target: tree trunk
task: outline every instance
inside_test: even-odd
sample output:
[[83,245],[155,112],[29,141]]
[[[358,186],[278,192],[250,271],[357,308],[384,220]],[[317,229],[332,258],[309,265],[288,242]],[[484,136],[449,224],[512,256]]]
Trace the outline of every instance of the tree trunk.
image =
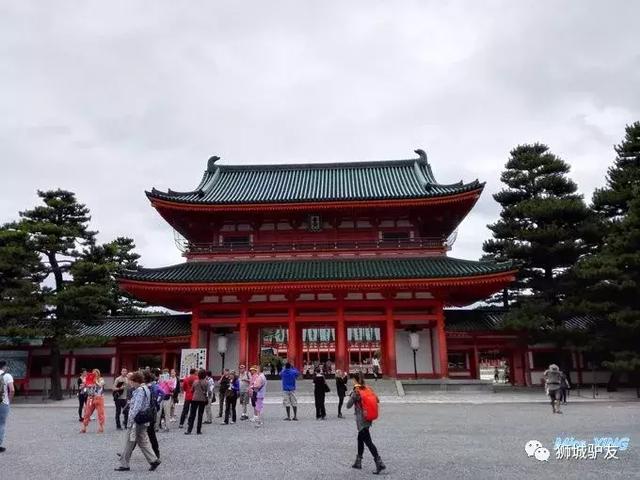
[[[61,383],[60,360],[61,354],[58,334],[55,334],[51,339],[51,384],[50,399],[55,400],[62,400],[63,396]],[[47,255],[55,281],[56,287],[56,292],[61,292],[64,287],[63,276],[62,271],[56,259],[55,253],[51,253]],[[56,309],[54,322],[61,322],[64,315],[63,308],[59,305]],[[57,329],[54,326],[54,331]]]
[[51,384],[50,399],[55,400],[63,400],[63,395],[61,381],[61,373],[59,367],[61,354],[58,339],[53,336],[51,346]]

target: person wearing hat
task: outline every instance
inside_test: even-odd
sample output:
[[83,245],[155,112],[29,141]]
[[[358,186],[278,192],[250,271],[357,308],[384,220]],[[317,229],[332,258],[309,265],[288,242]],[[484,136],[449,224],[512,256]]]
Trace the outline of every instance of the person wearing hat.
[[239,368],[238,378],[240,387],[239,390],[239,395],[238,395],[241,407],[241,413],[240,420],[247,420],[248,418],[247,410],[250,398],[249,395],[249,388],[251,384],[251,375],[246,369],[246,365],[240,365]]
[[258,370],[258,367],[254,365],[249,369],[252,375],[252,379],[250,388],[252,404],[254,408],[254,418],[252,419],[256,424],[257,428],[263,425],[262,416],[262,412],[264,405],[264,399],[266,390],[267,382],[266,376],[262,372]]
[[562,373],[556,364],[551,364],[547,370],[545,371],[543,376],[545,383],[545,390],[551,401],[553,413],[562,413],[560,410],[561,386],[562,380]]

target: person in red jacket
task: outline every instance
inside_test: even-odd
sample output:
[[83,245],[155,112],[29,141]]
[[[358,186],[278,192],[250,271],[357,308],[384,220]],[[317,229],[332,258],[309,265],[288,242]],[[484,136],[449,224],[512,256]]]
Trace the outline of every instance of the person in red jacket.
[[193,383],[198,380],[197,371],[196,369],[192,368],[189,375],[183,380],[182,385],[182,389],[184,392],[184,401],[183,405],[179,424],[179,428],[183,428],[186,419],[188,415],[192,400],[193,400]]

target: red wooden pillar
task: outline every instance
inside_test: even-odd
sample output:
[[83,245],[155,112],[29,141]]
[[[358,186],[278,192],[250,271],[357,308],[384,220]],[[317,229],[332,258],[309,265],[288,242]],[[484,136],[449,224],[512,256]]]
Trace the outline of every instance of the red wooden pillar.
[[396,348],[395,327],[393,316],[393,303],[390,297],[386,300],[386,330],[385,339],[386,353],[385,357],[387,361],[386,372],[382,371],[388,376],[394,378],[397,376]]
[[338,306],[336,330],[336,364],[335,368],[345,371],[348,371],[349,365],[349,359],[347,339],[347,332],[344,315],[344,305],[341,297]]
[[438,310],[437,320],[438,340],[438,345],[440,365],[440,374],[441,378],[448,378],[448,355],[446,339],[445,328],[445,323],[443,310],[441,305]]
[[248,353],[247,355],[248,359],[248,363],[253,364],[257,364],[260,346],[260,340],[259,338],[260,330],[259,326],[253,325],[248,325]]
[[247,318],[248,314],[248,308],[246,305],[241,308],[241,314],[239,326],[239,364],[244,364],[248,369],[248,357],[247,353],[248,341],[248,322]]
[[198,307],[194,307],[192,311],[191,332],[190,344],[190,348],[198,348],[199,344],[199,330],[200,326],[199,322],[200,314]]
[[295,307],[293,303],[290,303],[288,311],[288,332],[287,355],[288,360],[293,363],[296,368],[301,369],[302,365],[298,363],[298,333],[295,320]]
[[477,340],[475,336],[473,338],[474,343],[473,344],[473,366],[472,375],[474,379],[480,379],[479,360],[479,354],[477,346]]

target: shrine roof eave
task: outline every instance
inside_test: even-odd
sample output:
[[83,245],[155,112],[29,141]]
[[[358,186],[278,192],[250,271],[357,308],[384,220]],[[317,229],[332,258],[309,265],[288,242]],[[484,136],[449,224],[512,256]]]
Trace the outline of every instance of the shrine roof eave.
[[443,206],[468,203],[468,209],[471,209],[482,193],[485,183],[475,183],[467,189],[455,193],[438,196],[405,198],[373,199],[355,199],[305,201],[244,203],[189,203],[161,197],[153,192],[145,192],[153,207],[161,212],[198,212],[202,213],[225,212],[252,212],[261,211],[268,212],[315,211],[334,210],[360,208],[372,209],[379,208],[390,209],[395,208]]
[[441,300],[448,306],[464,306],[483,299],[500,290],[514,281],[517,271],[512,269],[500,272],[475,276],[427,279],[406,279],[326,281],[219,283],[212,282],[188,283],[163,282],[123,279],[119,280],[121,288],[138,298],[152,304],[165,306],[176,310],[189,311],[207,295],[247,295],[264,293],[362,291],[383,291],[388,292],[426,290],[432,293],[434,298]]

